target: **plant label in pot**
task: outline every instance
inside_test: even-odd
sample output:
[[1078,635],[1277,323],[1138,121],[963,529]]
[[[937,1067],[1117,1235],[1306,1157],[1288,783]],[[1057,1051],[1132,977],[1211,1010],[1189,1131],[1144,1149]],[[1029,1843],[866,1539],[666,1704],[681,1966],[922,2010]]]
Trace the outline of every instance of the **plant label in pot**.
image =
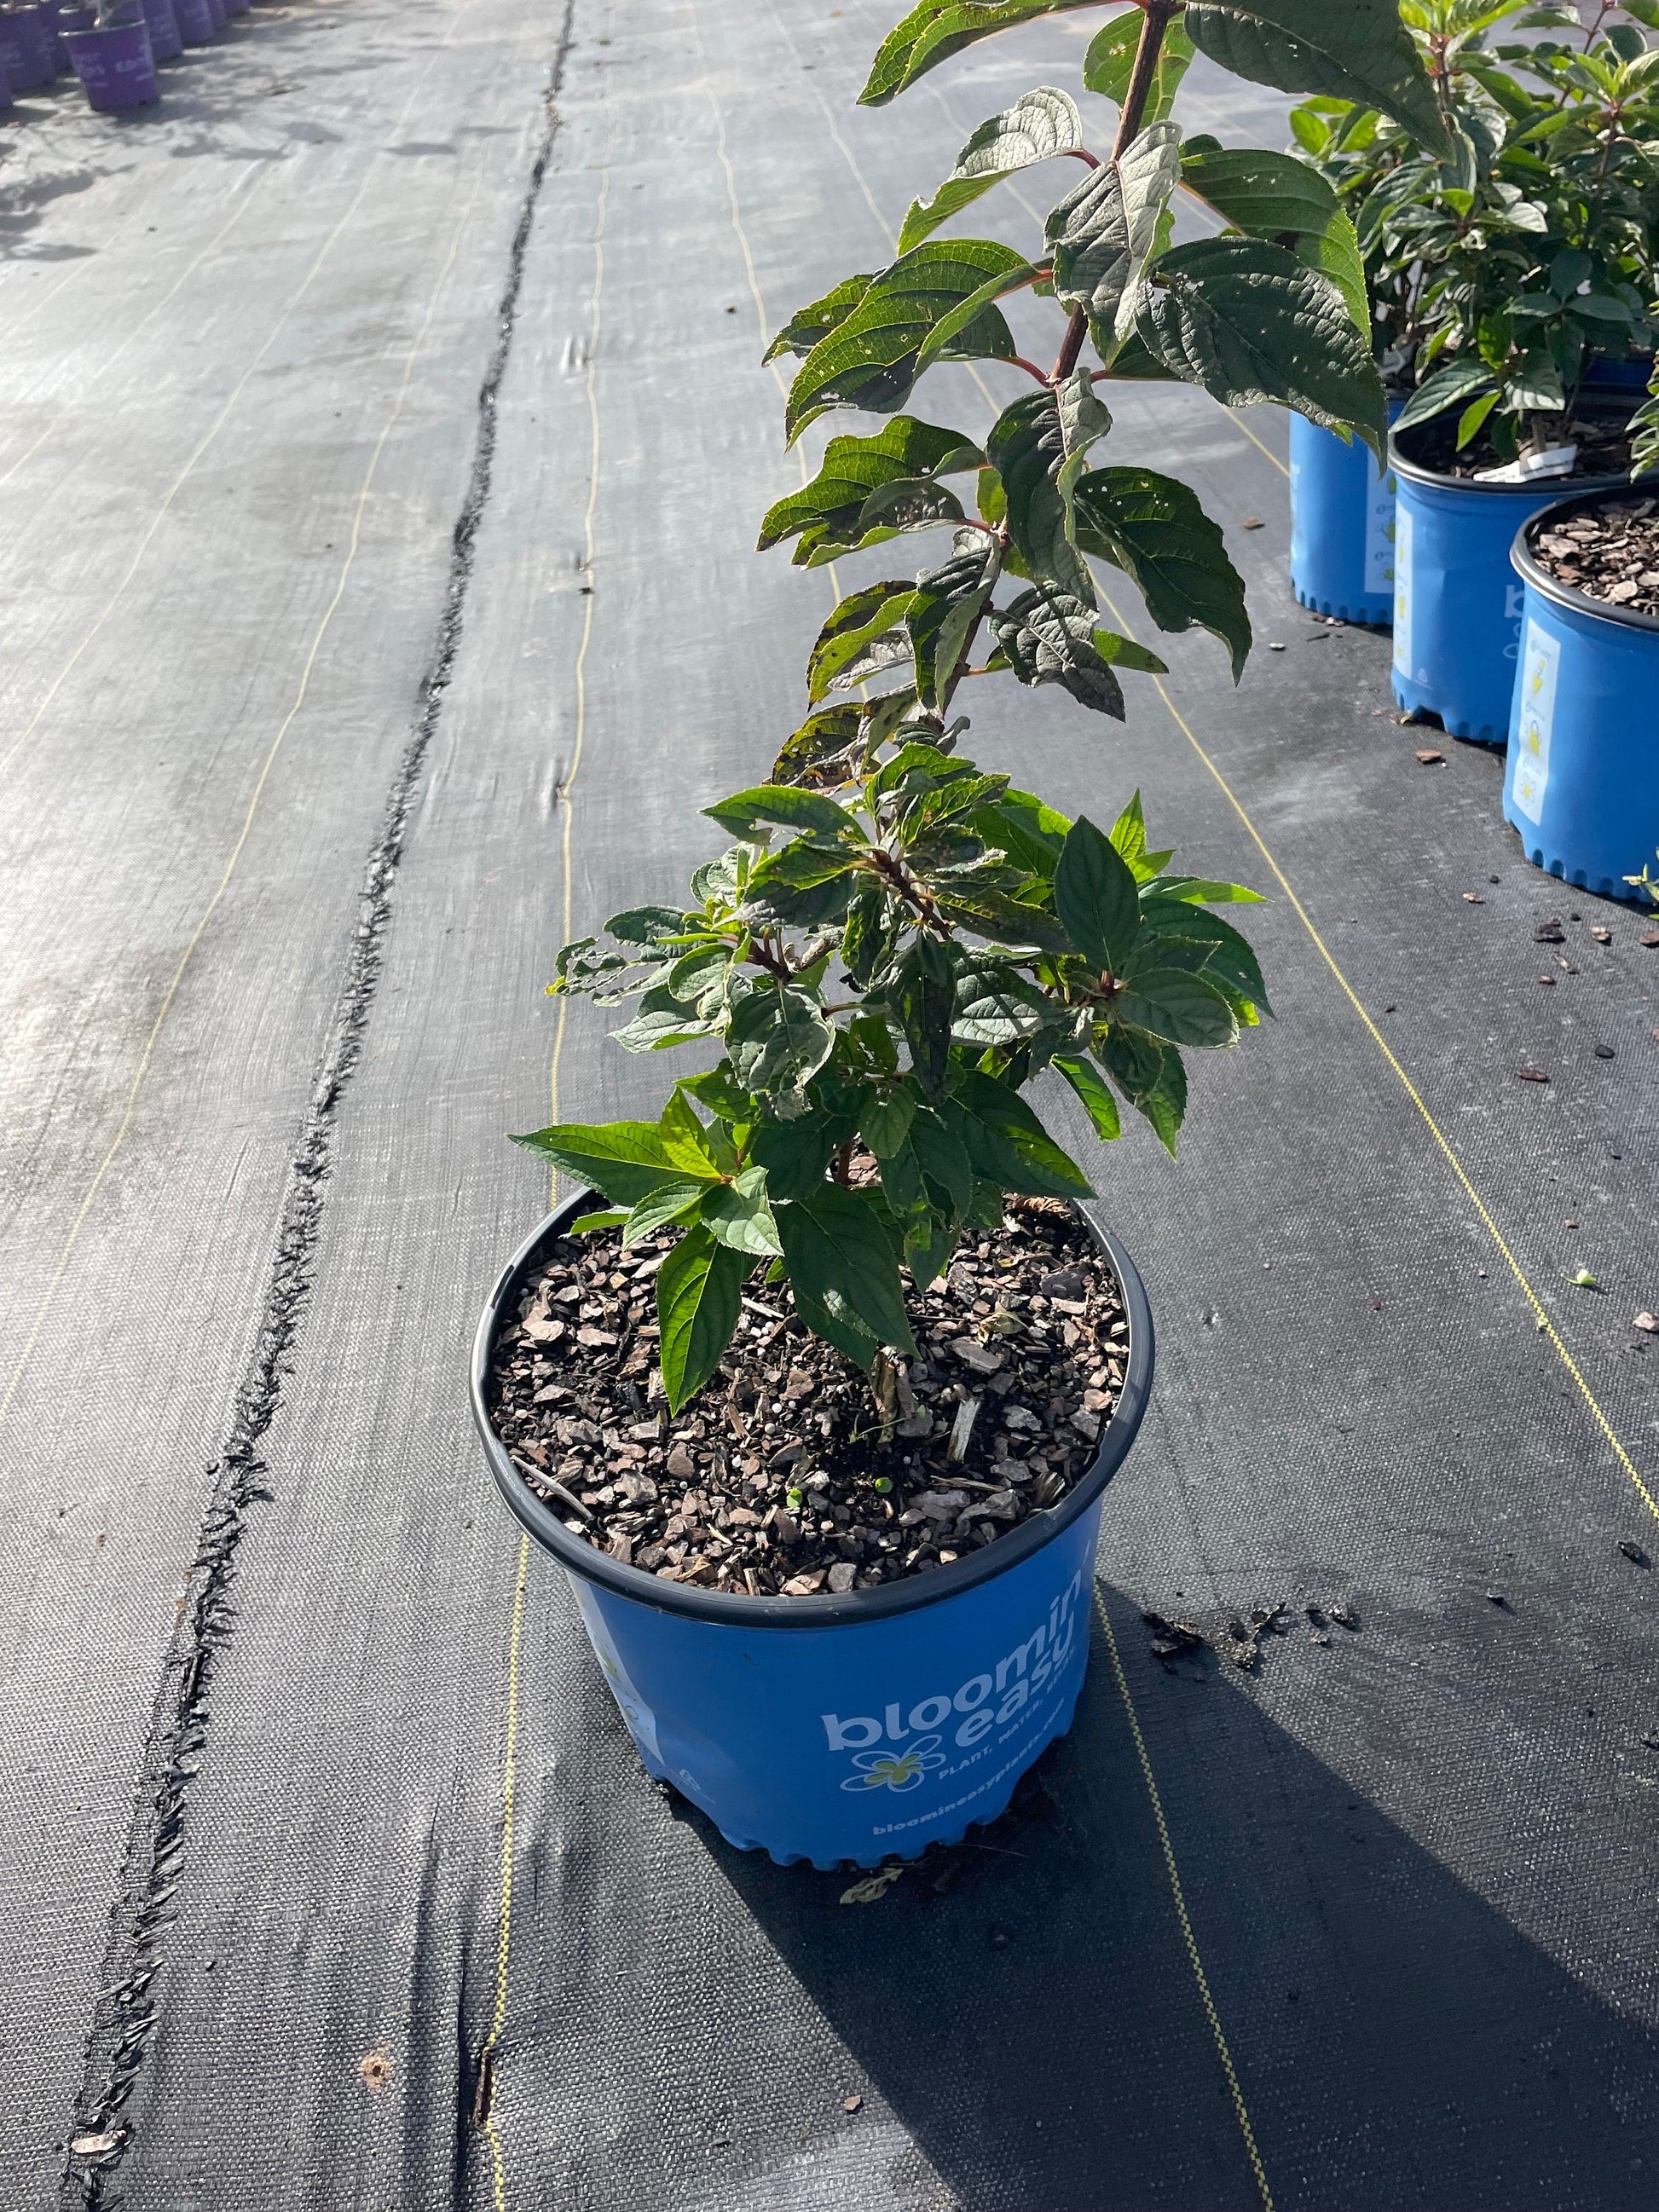
[[[1251,642],[1241,581],[1192,490],[1109,447],[1114,382],[1186,380],[1231,407],[1270,398],[1383,455],[1387,416],[1358,273],[1333,246],[1334,193],[1297,158],[1184,140],[1170,110],[1194,49],[1283,88],[1363,90],[1431,141],[1442,126],[1429,84],[1392,11],[1339,11],[1322,51],[1261,26],[1241,52],[1216,11],[1150,0],[1105,25],[1084,58],[1084,94],[1116,106],[1106,138],[1069,91],[1041,86],[978,127],[935,193],[909,208],[892,264],[844,280],[789,318],[767,357],[793,356],[785,434],[849,408],[881,418],[872,431],[831,435],[817,474],[766,514],[760,537],[809,568],[906,536],[933,534],[926,553],[842,598],[808,657],[806,712],[759,781],[705,809],[726,840],[678,898],[636,905],[559,952],[552,992],[632,1010],[616,1037],[638,1053],[690,1046],[704,1062],[649,1120],[548,1127],[518,1140],[594,1199],[549,1220],[506,1272],[478,1331],[472,1399],[497,1482],[528,1532],[571,1571],[593,1646],[647,1769],[673,1782],[737,1842],[822,1863],[911,1855],[1002,1810],[1019,1775],[1070,1719],[1083,1677],[1101,1492],[1137,1428],[1152,1371],[1151,1318],[1128,1256],[1077,1210],[1094,1186],[1036,1109],[1068,1094],[1099,1139],[1117,1139],[1128,1107],[1175,1152],[1193,1049],[1231,1047],[1269,1008],[1255,955],[1224,911],[1256,896],[1152,850],[1138,793],[1107,827],[1066,815],[961,749],[989,678],[1059,690],[1099,716],[1125,719],[1124,680],[1165,664],[1102,618],[1091,558],[1124,569],[1162,630],[1210,629],[1240,672]],[[927,0],[881,46],[861,98],[878,107],[1008,18]],[[1006,176],[1056,161],[1054,206],[1026,252],[944,228]],[[932,364],[967,359],[1011,391],[994,421],[970,432],[908,411]],[[1023,354],[1002,303],[1059,310],[1051,368]],[[1172,246],[1167,216],[1180,190],[1205,198],[1230,233]]]

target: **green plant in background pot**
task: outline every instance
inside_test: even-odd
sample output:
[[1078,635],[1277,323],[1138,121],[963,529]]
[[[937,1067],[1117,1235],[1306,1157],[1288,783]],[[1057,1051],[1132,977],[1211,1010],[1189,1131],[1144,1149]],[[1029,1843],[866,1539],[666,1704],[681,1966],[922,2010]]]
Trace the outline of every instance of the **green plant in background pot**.
[[[775,1735],[793,1696],[818,1716],[832,1696],[811,1674],[733,1723],[753,1752],[739,1778],[662,1740],[709,1646],[659,1653],[663,1621],[883,1617],[927,1650],[985,1626],[1033,1573],[1037,1613],[1086,1572],[1103,1476],[1133,1427],[1074,1451],[1049,1438],[1038,1476],[1008,1454],[1041,1420],[1024,1404],[975,1419],[1052,1320],[1078,1370],[1048,1382],[1076,1445],[1137,1382],[1090,1336],[1096,1244],[1069,1205],[1091,1190],[1028,1095],[1040,1077],[1066,1083],[1103,1139],[1132,1107],[1173,1152],[1186,1104],[1188,1050],[1232,1045],[1267,1003],[1255,954],[1218,908],[1255,895],[1181,872],[1148,842],[1138,796],[1109,828],[1066,816],[963,753],[970,700],[981,723],[1003,685],[1055,688],[1095,714],[1124,718],[1123,675],[1164,665],[1102,619],[1091,558],[1122,569],[1162,630],[1211,629],[1241,669],[1251,641],[1241,582],[1194,493],[1175,477],[1105,458],[1119,382],[1183,380],[1231,406],[1271,399],[1382,451],[1385,421],[1351,229],[1330,188],[1296,157],[1184,138],[1170,108],[1195,52],[1261,83],[1364,100],[1432,139],[1440,112],[1390,0],[1151,1],[1114,15],[1087,51],[1081,94],[1045,85],[980,125],[936,191],[910,208],[893,263],[848,277],[791,318],[771,351],[798,359],[785,415],[789,441],[832,410],[883,417],[872,431],[831,436],[817,474],[767,514],[760,538],[810,568],[924,532],[947,541],[916,569],[866,583],[841,599],[810,653],[807,717],[780,746],[768,779],[706,809],[730,841],[676,903],[638,906],[560,953],[554,992],[638,1004],[617,1041],[635,1052],[692,1047],[714,1063],[678,1081],[656,1121],[557,1125],[518,1140],[605,1198],[582,1243],[541,1242],[507,1279],[480,1344],[482,1410],[491,1329],[507,1317],[493,1412],[500,1435],[535,1442],[532,1350],[514,1331],[559,1331],[558,1305],[599,1317],[556,1371],[591,1404],[634,1376],[639,1478],[582,1456],[581,1424],[552,1484],[494,1461],[510,1503],[584,1580],[592,1628],[644,1754],[742,1838],[778,1846],[753,1794],[775,1807],[801,1757]],[[924,0],[881,46],[862,100],[882,106],[975,40],[1079,0]],[[1052,161],[1075,166],[1027,250],[944,229],[1003,178]],[[955,360],[1017,387],[995,419],[969,432],[908,411],[927,369]],[[799,1783],[812,1856],[834,1844],[858,1777]],[[1052,367],[1022,351],[1004,307],[1020,295],[1053,307]],[[1195,244],[1171,242],[1180,191],[1197,192],[1231,227]],[[717,1500],[729,1419],[748,1443],[795,1418],[796,1440],[738,1458]],[[1044,1691],[1049,1735],[1066,1723],[1083,1664],[1079,1648]],[[1011,1296],[1033,1237],[1051,1239],[1034,1300]],[[950,1471],[978,1463],[995,1502],[975,1508]],[[1001,1799],[1048,1736],[1036,1733],[1000,1773]],[[663,1488],[696,1474],[659,1544]],[[1097,137],[1088,96],[1116,104],[1115,134]],[[629,1271],[641,1254],[655,1287],[652,1317]],[[809,1533],[836,1547],[794,1576]],[[1113,1251],[1118,1288],[1133,1306],[1133,1269]],[[927,1540],[940,1496],[955,1529]]]

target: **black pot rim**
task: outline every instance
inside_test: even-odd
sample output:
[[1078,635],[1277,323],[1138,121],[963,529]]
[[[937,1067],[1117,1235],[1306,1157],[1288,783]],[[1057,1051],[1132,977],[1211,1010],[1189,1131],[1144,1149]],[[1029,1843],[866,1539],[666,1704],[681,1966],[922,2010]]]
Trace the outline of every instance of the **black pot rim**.
[[[1539,497],[1540,490],[1558,483],[1573,483],[1573,479],[1548,478],[1525,483],[1502,483],[1485,482],[1434,471],[1410,459],[1401,448],[1399,431],[1390,433],[1388,447],[1389,468],[1410,482],[1437,489],[1483,495]],[[1574,497],[1629,485],[1631,479],[1619,475],[1579,478]],[[1428,428],[1427,422],[1412,426],[1405,434],[1410,438],[1413,430]]]
[[1544,568],[1533,554],[1529,539],[1535,532],[1583,508],[1638,491],[1646,483],[1659,494],[1659,482],[1650,476],[1634,480],[1623,480],[1618,486],[1560,499],[1522,523],[1510,547],[1510,562],[1525,584],[1565,611],[1649,633],[1659,633],[1659,617],[1631,611],[1593,598],[1565,584]]
[[491,1350],[503,1311],[532,1267],[594,1194],[580,1189],[555,1209],[519,1248],[495,1283],[475,1333],[469,1382],[471,1413],[499,1491],[523,1528],[568,1569],[619,1596],[679,1615],[735,1627],[816,1629],[885,1619],[935,1604],[994,1579],[1042,1550],[1093,1504],[1128,1452],[1139,1430],[1150,1392],[1154,1364],[1154,1340],[1150,1306],[1140,1278],[1127,1255],[1085,1206],[1078,1208],[1104,1251],[1117,1278],[1129,1327],[1128,1354],[1120,1396],[1092,1466],[1055,1506],[1034,1512],[1009,1534],[951,1564],[870,1589],[803,1596],[744,1596],[669,1583],[610,1559],[568,1529],[558,1515],[528,1486],[489,1420],[486,1397]]

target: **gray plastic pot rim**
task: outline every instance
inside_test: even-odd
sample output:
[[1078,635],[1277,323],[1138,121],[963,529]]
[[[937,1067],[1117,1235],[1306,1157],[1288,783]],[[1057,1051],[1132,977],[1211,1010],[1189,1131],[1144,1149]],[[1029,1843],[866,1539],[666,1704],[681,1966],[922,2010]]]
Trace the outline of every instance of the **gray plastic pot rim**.
[[1123,1386],[1094,1462],[1070,1492],[1052,1508],[1035,1512],[1012,1531],[965,1559],[871,1589],[808,1596],[744,1596],[672,1583],[609,1558],[572,1532],[556,1513],[531,1489],[489,1420],[487,1391],[494,1340],[510,1301],[545,1249],[596,1196],[582,1188],[550,1212],[517,1250],[494,1285],[475,1333],[469,1381],[469,1402],[491,1473],[510,1511],[529,1535],[570,1571],[617,1596],[684,1616],[731,1627],[807,1630],[869,1623],[949,1600],[1007,1572],[1042,1550],[1093,1504],[1132,1448],[1145,1414],[1154,1369],[1154,1334],[1145,1287],[1128,1255],[1085,1206],[1078,1208],[1109,1261],[1118,1281],[1130,1330]]
[[1631,611],[1595,599],[1565,584],[1542,568],[1533,554],[1529,540],[1535,532],[1572,513],[1648,487],[1659,495],[1659,476],[1651,475],[1562,498],[1522,523],[1509,553],[1511,564],[1524,583],[1566,611],[1647,634],[1659,634],[1659,617]]

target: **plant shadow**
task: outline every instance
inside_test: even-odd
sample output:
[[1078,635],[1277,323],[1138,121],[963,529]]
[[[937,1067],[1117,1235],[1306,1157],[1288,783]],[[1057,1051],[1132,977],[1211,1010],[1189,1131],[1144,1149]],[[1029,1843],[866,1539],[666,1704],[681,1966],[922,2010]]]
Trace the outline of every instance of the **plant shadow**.
[[[1659,2034],[1601,2001],[1260,1710],[1206,1656],[1158,1664],[1132,1600],[1103,1591],[1163,1805],[1193,1938],[1276,2205],[1316,2212],[1624,2212],[1647,2196],[1659,2104]],[[849,1907],[838,1901],[857,1874],[822,1875],[732,1850],[689,1808],[717,1866],[866,2076],[863,2113],[884,2105],[961,2212],[1248,2212],[1263,2201],[1183,1928],[1139,1753],[1098,1623],[1088,1682],[1072,1735],[1051,1749],[1005,1820],[908,1868],[876,1904]],[[1582,1899],[1561,1899],[1563,1935],[1581,1918]],[[1500,1893],[1510,1870],[1489,1869],[1486,1886]]]

